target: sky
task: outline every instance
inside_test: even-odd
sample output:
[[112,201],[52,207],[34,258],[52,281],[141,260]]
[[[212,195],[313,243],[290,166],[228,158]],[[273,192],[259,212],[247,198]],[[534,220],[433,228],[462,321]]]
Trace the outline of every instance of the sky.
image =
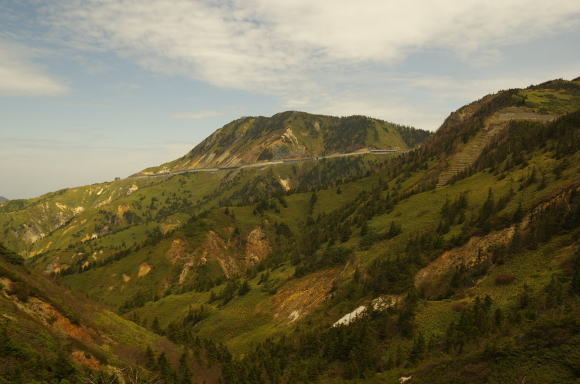
[[580,76],[580,2],[576,0],[490,0],[484,1],[458,0],[283,0],[0,0],[0,195],[9,198],[29,198],[62,188],[112,180],[182,156],[218,128],[240,116],[271,115],[288,109],[341,116],[359,114],[435,131],[449,113],[465,104],[498,90],[535,84],[554,78],[571,79]]

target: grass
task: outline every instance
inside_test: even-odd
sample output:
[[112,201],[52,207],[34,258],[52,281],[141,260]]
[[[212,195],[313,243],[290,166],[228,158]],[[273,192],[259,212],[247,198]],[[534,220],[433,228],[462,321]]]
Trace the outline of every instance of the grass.
[[520,91],[521,94],[526,96],[526,106],[533,108],[536,111],[540,113],[551,113],[560,114],[569,113],[579,109],[580,107],[580,92],[576,91],[543,89],[535,90],[528,89]]

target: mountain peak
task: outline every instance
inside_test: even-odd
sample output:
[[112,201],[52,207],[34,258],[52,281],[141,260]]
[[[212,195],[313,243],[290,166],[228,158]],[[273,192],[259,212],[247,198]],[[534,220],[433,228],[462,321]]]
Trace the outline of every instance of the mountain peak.
[[232,121],[216,131],[180,159],[155,167],[144,170],[141,174],[154,174],[200,168],[227,167],[258,163],[264,161],[297,159],[376,149],[409,150],[429,136],[429,132],[399,125],[363,116],[338,117],[312,114],[299,111],[284,111],[268,117],[261,116],[245,117]]

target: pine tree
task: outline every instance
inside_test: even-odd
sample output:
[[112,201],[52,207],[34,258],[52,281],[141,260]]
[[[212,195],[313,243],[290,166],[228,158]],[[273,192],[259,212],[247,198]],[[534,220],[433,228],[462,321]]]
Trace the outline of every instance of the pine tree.
[[414,364],[421,360],[423,357],[425,350],[425,341],[424,337],[422,333],[421,333],[415,338],[414,342],[409,358],[410,362]]
[[238,290],[238,294],[239,296],[243,296],[249,292],[250,291],[250,287],[248,281],[246,280],[245,279]]
[[153,352],[150,346],[148,345],[145,352],[145,365],[148,367],[153,367],[155,363],[155,357]]
[[160,325],[159,320],[156,316],[153,320],[151,327],[154,332],[160,335],[164,333],[163,332]]

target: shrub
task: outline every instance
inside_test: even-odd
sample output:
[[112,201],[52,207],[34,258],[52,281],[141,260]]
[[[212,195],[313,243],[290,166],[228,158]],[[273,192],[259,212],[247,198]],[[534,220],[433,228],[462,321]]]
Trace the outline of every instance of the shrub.
[[11,285],[9,292],[12,295],[16,296],[19,300],[23,302],[27,301],[29,296],[31,295],[31,291],[29,287],[24,283],[18,282],[13,282]]
[[504,273],[506,274],[501,274],[495,277],[495,284],[498,285],[508,285],[512,283],[515,279],[515,277],[513,274],[509,273]]
[[453,311],[457,312],[461,312],[467,309],[467,303],[463,302],[455,302],[457,303],[453,303],[452,307]]

